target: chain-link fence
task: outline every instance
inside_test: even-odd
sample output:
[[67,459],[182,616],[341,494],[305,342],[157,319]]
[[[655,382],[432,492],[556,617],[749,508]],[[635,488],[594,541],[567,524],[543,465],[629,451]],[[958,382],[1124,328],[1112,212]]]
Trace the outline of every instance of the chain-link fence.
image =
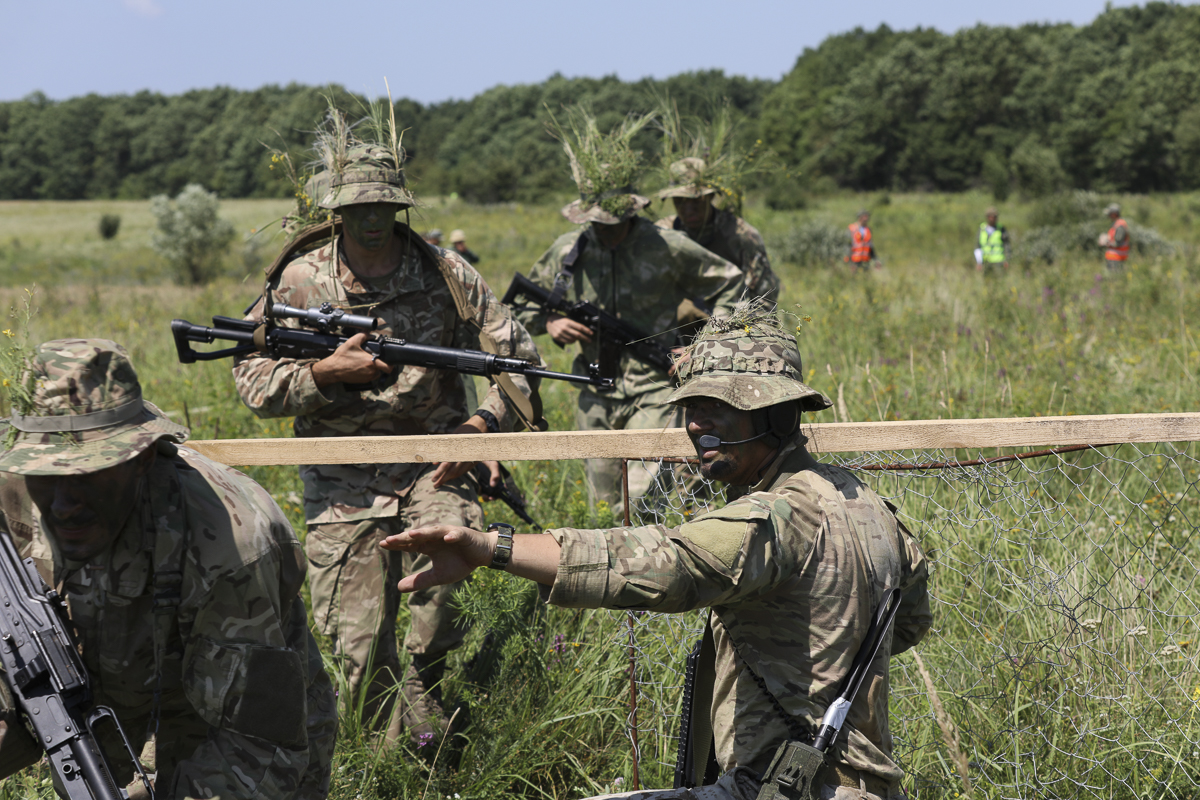
[[[908,774],[903,787],[918,797],[1200,797],[1200,633],[1196,632],[1200,590],[1197,584],[1200,454],[1196,444],[1123,445],[1104,447],[1073,447],[1021,457],[964,460],[961,452],[891,452],[828,458],[851,470],[900,507],[900,517],[919,538],[932,563],[930,587],[935,618],[932,632],[914,651],[892,659],[892,727],[896,757]],[[675,756],[684,656],[702,629],[703,615],[621,614],[619,644],[629,650],[636,689],[631,695],[629,732],[645,784],[668,785]],[[719,490],[699,479],[686,462],[662,463],[655,489],[628,509],[633,522],[675,524],[722,501]]]

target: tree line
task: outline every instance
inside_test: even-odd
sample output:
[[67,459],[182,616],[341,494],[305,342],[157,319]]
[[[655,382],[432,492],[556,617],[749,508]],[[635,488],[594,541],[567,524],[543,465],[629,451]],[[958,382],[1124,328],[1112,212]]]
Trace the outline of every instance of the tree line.
[[[978,26],[947,35],[934,30],[858,29],[830,37],[801,54],[792,70],[778,82],[725,75],[721,70],[685,73],[660,81],[551,77],[540,84],[497,86],[469,99],[423,104],[403,98],[394,103],[410,158],[408,170],[419,194],[450,193],[481,202],[532,201],[572,188],[562,150],[546,131],[548,114],[570,103],[587,102],[604,126],[670,98],[684,114],[705,114],[726,102],[741,119],[740,134],[747,147],[760,139],[787,165],[763,186],[772,205],[798,204],[806,192],[842,188],[952,191],[986,185],[1001,199],[1014,189],[1032,197],[1066,188],[1134,192],[1200,189],[1200,7],[1156,2],[1139,7],[1109,8],[1088,25]],[[368,101],[337,86],[313,87],[292,84],[244,91],[221,87],[168,96],[150,92],[52,101],[39,94],[0,104],[0,199],[145,198],[199,183],[225,197],[282,196],[290,189],[270,168],[269,146],[290,151],[300,163],[330,101],[353,117]],[[653,162],[656,142],[649,130],[640,142]]]

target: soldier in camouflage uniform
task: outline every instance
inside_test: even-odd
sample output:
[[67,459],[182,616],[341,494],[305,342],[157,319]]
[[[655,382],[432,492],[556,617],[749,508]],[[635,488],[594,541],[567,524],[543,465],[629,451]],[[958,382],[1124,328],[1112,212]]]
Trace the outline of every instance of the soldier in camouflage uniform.
[[706,163],[702,158],[690,157],[673,162],[670,166],[671,185],[657,193],[659,199],[672,199],[677,214],[657,220],[660,228],[682,232],[707,249],[740,267],[744,275],[746,297],[763,299],[772,309],[778,301],[781,283],[771,267],[763,239],[758,230],[736,214],[716,207],[713,201],[718,198],[718,190],[705,179]]
[[[137,749],[155,731],[158,797],[323,798],[328,792],[336,726],[334,693],[308,625],[301,590],[305,572],[304,554],[284,515],[267,492],[244,475],[181,446],[188,433],[142,399],[139,382],[124,350],[112,341],[71,339],[43,343],[29,363],[35,386],[32,410],[11,417],[16,443],[0,457],[2,518],[23,551],[34,556],[51,584],[63,587],[97,704],[112,707]],[[118,741],[102,740],[123,784],[133,771]]]
[[[381,552],[376,544],[387,535],[424,522],[454,519],[476,527],[483,519],[470,464],[302,465],[312,608],[317,626],[332,639],[346,670],[349,690],[342,699],[352,709],[362,699],[367,719],[385,727],[390,742],[406,727],[414,745],[434,750],[445,719],[439,688],[446,654],[461,643],[466,632],[449,603],[454,587],[434,589],[408,597],[411,624],[404,641],[411,665],[401,674],[395,630],[401,597],[394,587],[400,576],[422,567],[421,560]],[[287,263],[267,281],[270,300],[306,309],[326,302],[384,320],[378,332],[414,343],[484,350],[539,361],[531,338],[498,301],[479,274],[452,251],[431,247],[394,217],[414,203],[391,153],[381,146],[360,144],[351,148],[345,164],[333,167],[331,189],[320,205],[337,211],[342,221],[332,239]],[[260,417],[293,417],[297,437],[508,432],[518,421],[509,397],[526,402],[533,391],[523,376],[504,378],[507,396],[495,386],[475,405],[474,385],[457,373],[412,366],[393,368],[363,350],[361,333],[328,358],[303,360],[250,356],[234,364],[236,388],[247,406]],[[393,687],[403,679],[402,701],[392,714]],[[250,311],[249,319],[262,319],[262,301]],[[275,323],[296,326],[294,319]]]
[[461,577],[481,565],[497,566],[543,584],[543,596],[553,605],[681,612],[710,607],[709,625],[715,648],[715,680],[710,714],[721,775],[715,784],[693,789],[633,793],[640,797],[754,800],[772,757],[785,739],[811,737],[849,668],[882,598],[897,587],[904,593],[901,607],[829,756],[824,797],[842,799],[898,796],[901,771],[892,758],[888,718],[889,657],[918,643],[931,625],[926,561],[917,541],[897,520],[890,506],[849,472],[813,460],[798,429],[800,411],[828,408],[830,401],[806,385],[793,338],[768,317],[736,314],[729,325],[714,319],[679,364],[680,387],[669,398],[686,409],[685,417],[706,477],[729,483],[730,504],[675,528],[651,526],[605,530],[556,529],[547,536],[516,536],[507,561],[494,534],[443,526],[411,531],[385,541],[382,546],[431,554],[433,571],[404,579],[405,591]]
[[[739,268],[675,230],[663,230],[636,213],[651,202],[627,187],[619,193],[629,198],[624,211],[616,215],[601,206],[600,198],[585,190],[580,198],[561,209],[566,219],[582,227],[558,238],[531,269],[530,280],[548,289],[565,280],[571,299],[590,301],[646,332],[665,347],[678,344],[677,327],[695,319],[681,313],[681,302],[690,301],[690,306],[710,309],[713,314],[727,313],[743,294],[744,286]],[[577,425],[580,430],[648,429],[678,427],[678,413],[662,403],[672,389],[666,372],[622,353],[614,391],[601,394],[584,386],[578,400]],[[560,347],[579,342],[581,351],[572,369],[579,374],[587,374],[587,364],[599,361],[600,344],[589,327],[535,307],[518,312],[518,317],[532,334],[548,333]],[[608,459],[588,459],[585,470],[593,497],[614,506],[622,499],[620,464]],[[654,480],[656,469],[631,469],[628,477],[631,497],[645,495]],[[574,256],[574,264],[564,270],[564,261]]]

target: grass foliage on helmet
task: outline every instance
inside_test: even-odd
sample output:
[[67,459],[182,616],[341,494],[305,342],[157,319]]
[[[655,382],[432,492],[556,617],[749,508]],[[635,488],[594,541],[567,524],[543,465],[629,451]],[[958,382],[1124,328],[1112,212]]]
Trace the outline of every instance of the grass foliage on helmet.
[[723,103],[706,119],[698,117],[683,118],[675,103],[668,98],[663,98],[657,113],[657,124],[662,134],[662,148],[656,177],[665,187],[656,194],[659,199],[712,197],[719,200],[721,207],[740,216],[744,193],[745,183],[751,175],[771,169],[775,161],[766,150],[762,152],[760,140],[747,152],[736,145],[738,122],[728,100]]
[[789,401],[798,401],[803,411],[816,411],[831,407],[831,401],[804,383],[804,372],[794,330],[785,327],[777,314],[759,298],[742,301],[728,316],[712,317],[677,360],[676,375],[681,384],[665,402],[678,403],[692,397],[715,398],[741,410],[754,410]]
[[562,210],[565,217],[578,224],[593,222],[616,224],[628,218],[649,204],[649,200],[636,194],[636,186],[642,171],[642,153],[632,147],[632,139],[654,119],[654,114],[629,115],[607,134],[601,132],[591,111],[585,107],[577,105],[566,109],[563,123],[551,112],[548,130],[561,143],[570,163],[572,176],[580,191],[580,198]]

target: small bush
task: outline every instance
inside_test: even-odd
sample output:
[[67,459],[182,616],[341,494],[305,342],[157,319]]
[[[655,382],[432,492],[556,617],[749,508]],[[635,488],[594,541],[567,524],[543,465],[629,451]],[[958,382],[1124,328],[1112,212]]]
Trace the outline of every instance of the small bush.
[[121,219],[120,215],[116,214],[103,214],[100,218],[98,225],[98,230],[102,238],[106,240],[110,240],[116,237],[120,229]]
[[847,250],[847,234],[844,228],[828,223],[809,221],[777,238],[771,245],[771,252],[781,260],[799,265],[812,265],[837,261],[845,255]]
[[218,216],[219,202],[217,195],[209,192],[197,184],[188,184],[173,202],[164,194],[151,199],[151,210],[158,228],[152,239],[152,246],[157,253],[169,262],[179,283],[197,285],[206,283],[216,276],[219,271],[221,258],[234,236],[233,225]]

